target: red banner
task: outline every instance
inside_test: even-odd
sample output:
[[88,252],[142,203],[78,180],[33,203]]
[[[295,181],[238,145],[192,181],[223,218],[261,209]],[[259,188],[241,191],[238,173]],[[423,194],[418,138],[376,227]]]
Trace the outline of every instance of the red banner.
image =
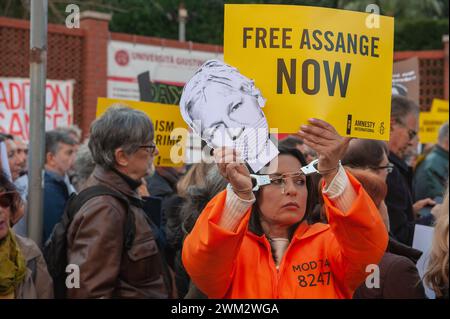
[[[30,84],[28,79],[20,78],[0,78],[0,132],[21,136],[25,140],[29,141],[30,101]],[[70,126],[73,122],[73,81],[47,80],[46,85],[46,130],[50,130],[60,126]]]

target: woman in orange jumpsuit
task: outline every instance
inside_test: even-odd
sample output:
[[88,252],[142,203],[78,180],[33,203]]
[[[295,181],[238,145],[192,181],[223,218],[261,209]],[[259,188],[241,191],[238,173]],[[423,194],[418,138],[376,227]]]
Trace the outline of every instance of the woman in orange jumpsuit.
[[279,148],[278,163],[271,163],[267,170],[271,183],[254,192],[252,179],[246,166],[235,159],[239,157],[234,150],[226,148],[215,150],[215,156],[221,173],[229,182],[227,189],[215,197],[205,208],[184,243],[182,257],[185,268],[196,286],[210,298],[351,298],[355,289],[370,275],[373,268],[368,266],[379,262],[385,251],[388,240],[388,235],[375,205],[356,179],[344,170],[339,161],[345,152],[350,139],[339,136],[332,126],[322,120],[312,119],[308,125],[304,125],[299,132],[305,143],[319,154],[318,172],[323,176],[322,192],[329,224],[320,223],[309,225],[306,218],[313,201],[309,177],[301,173],[301,168],[307,164],[298,150]]

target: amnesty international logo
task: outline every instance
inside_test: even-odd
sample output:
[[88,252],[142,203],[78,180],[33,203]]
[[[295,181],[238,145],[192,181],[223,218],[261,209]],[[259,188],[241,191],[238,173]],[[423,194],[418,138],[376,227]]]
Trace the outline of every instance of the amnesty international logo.
[[380,123],[379,131],[380,135],[384,135],[385,129],[384,125],[384,121]]
[[349,135],[351,134],[352,124],[352,116],[353,115],[349,114],[347,116],[347,125],[346,134]]

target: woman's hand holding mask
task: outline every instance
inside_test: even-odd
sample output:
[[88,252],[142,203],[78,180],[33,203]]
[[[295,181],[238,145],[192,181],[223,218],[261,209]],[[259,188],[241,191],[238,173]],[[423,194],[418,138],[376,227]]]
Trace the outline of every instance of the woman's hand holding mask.
[[232,187],[234,192],[241,198],[247,200],[253,199],[253,195],[252,190],[253,186],[249,171],[243,162],[235,149],[223,147],[214,150],[214,157],[216,162],[218,166],[219,171],[224,178],[230,183]]

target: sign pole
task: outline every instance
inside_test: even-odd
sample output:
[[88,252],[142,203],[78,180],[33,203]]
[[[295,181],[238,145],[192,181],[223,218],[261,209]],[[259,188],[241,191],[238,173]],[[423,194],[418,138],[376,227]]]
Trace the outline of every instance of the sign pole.
[[46,80],[47,40],[47,15],[48,5],[47,0],[32,0],[31,5],[30,28],[30,144],[29,171],[28,210],[27,214],[28,230],[28,236],[41,246],[43,234],[43,180],[45,152],[45,102]]

